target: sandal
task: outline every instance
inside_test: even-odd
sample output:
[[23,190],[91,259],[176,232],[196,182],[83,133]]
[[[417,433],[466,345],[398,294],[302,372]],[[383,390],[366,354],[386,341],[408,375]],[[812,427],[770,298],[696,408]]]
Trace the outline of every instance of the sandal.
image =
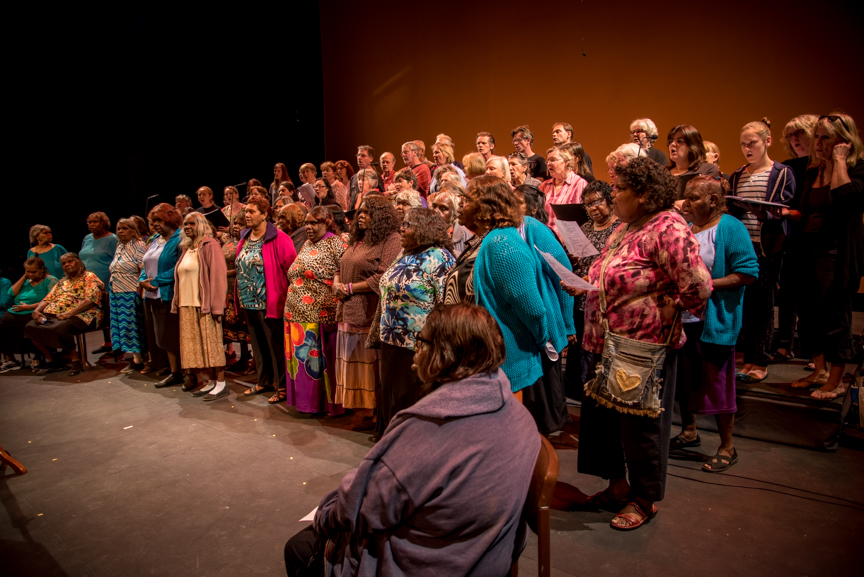
[[841,396],[845,395],[848,389],[848,387],[841,382],[834,390],[830,391],[825,391],[817,390],[812,392],[810,396],[817,400],[824,400],[828,401],[836,399]]
[[[636,509],[636,513],[618,513],[609,524],[613,529],[625,531],[630,530],[634,530],[647,523],[656,516],[659,510],[656,504],[652,504],[650,513],[646,514],[637,502],[631,501],[624,506],[631,506]],[[628,525],[620,525],[615,523],[616,519],[620,519],[626,522]]]
[[785,349],[780,348],[771,354],[769,358],[770,362],[779,363],[785,362],[794,358],[794,354],[789,351]]
[[670,440],[670,451],[676,451],[684,449],[690,447],[701,447],[701,440],[697,432],[696,438],[692,441],[686,441],[683,437],[677,436]]
[[762,377],[757,377],[750,373],[736,373],[736,379],[744,383],[749,384],[753,384],[758,383],[765,380],[768,376],[766,371],[766,375]]
[[815,362],[811,361],[804,365],[804,370],[811,371],[815,371]]
[[273,389],[270,387],[262,386],[257,384],[252,387],[246,390],[243,394],[243,396],[252,396],[260,394]]
[[729,457],[719,454],[719,452],[709,459],[709,461],[703,465],[702,470],[707,472],[716,473],[725,471],[738,462],[737,449],[733,449],[733,455]]
[[274,395],[269,398],[267,402],[270,404],[277,404],[286,401],[287,396],[285,390],[278,390]]

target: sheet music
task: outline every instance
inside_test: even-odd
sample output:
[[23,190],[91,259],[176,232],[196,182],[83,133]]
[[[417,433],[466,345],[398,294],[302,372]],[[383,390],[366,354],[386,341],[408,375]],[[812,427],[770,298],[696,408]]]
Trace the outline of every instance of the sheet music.
[[566,285],[583,290],[594,291],[598,289],[574,273],[555,259],[552,255],[541,251],[535,244],[535,249],[539,252],[559,277]]
[[556,225],[560,235],[569,253],[573,256],[579,258],[598,255],[599,251],[592,244],[576,221],[570,221],[556,220]]

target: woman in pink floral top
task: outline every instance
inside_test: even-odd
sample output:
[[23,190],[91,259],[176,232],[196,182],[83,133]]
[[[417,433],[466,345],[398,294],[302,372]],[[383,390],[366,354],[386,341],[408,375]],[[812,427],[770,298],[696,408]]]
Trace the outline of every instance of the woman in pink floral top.
[[325,207],[315,207],[307,215],[305,221],[308,240],[289,269],[285,311],[285,348],[287,375],[287,390],[277,394],[279,401],[287,399],[288,406],[295,406],[299,412],[310,413],[328,412],[332,415],[340,414],[345,410],[334,401],[336,387],[335,360],[337,327],[336,318],[337,300],[333,292],[333,279],[339,268],[339,262],[347,246],[334,232],[333,214]]
[[[667,170],[649,159],[638,158],[616,168],[617,180],[613,199],[615,213],[623,223],[612,235],[588,275],[595,287],[604,282],[609,330],[617,335],[649,343],[665,343],[672,336],[663,369],[660,394],[663,411],[658,418],[621,413],[603,406],[586,394],[582,404],[578,471],[610,479],[610,487],[588,499],[591,506],[621,508],[610,524],[619,531],[636,529],[657,514],[656,503],[664,498],[678,353],[685,341],[679,312],[686,310],[697,316],[704,311],[712,290],[710,274],[700,256],[698,243],[681,217],[670,211],[678,184]],[[599,290],[587,294],[583,343],[583,382],[590,380],[602,353],[604,337],[599,308]],[[606,267],[604,278],[600,279],[601,268],[610,251],[614,251]]]

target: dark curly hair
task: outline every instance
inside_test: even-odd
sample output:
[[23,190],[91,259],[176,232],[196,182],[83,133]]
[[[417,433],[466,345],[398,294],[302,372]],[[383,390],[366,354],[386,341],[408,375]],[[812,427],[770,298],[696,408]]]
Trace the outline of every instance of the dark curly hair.
[[679,184],[678,179],[669,172],[666,168],[661,166],[651,159],[644,157],[637,157],[625,165],[619,165],[615,168],[618,185],[630,188],[638,195],[645,196],[643,205],[648,214],[671,208],[673,206]]
[[356,214],[350,226],[349,237],[349,246],[353,246],[363,239],[373,246],[377,245],[385,240],[394,232],[399,232],[400,220],[398,214],[390,201],[383,196],[375,194],[366,196],[357,212],[365,210],[368,215],[367,229],[363,230],[358,228],[358,219]]
[[407,213],[404,221],[414,230],[414,239],[418,246],[417,251],[424,250],[433,247],[443,248],[452,253],[454,249],[453,243],[448,231],[448,226],[437,212],[428,208],[412,208]]
[[485,224],[491,228],[506,226],[518,227],[522,222],[518,200],[509,184],[499,177],[488,175],[472,178],[465,193],[479,204],[475,220]]
[[612,186],[607,182],[600,180],[595,180],[587,185],[583,191],[582,198],[586,196],[590,193],[595,193],[600,195],[602,199],[606,201],[607,204],[611,206],[612,202]]
[[548,214],[545,209],[545,194],[537,188],[533,186],[523,184],[513,189],[517,197],[521,196],[524,201],[526,208],[526,212],[525,216],[529,216],[534,218],[544,224],[548,224]]

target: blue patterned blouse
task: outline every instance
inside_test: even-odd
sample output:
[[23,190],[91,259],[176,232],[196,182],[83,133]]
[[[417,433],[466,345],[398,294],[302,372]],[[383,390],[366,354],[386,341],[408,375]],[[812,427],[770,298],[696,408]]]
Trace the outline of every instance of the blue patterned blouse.
[[382,276],[380,281],[382,314],[380,333],[382,342],[414,350],[416,336],[422,329],[429,314],[436,304],[443,302],[445,290],[445,279],[447,271],[453,266],[455,259],[448,251],[434,246],[420,253],[407,255],[400,253],[396,260]]
[[237,271],[236,280],[240,304],[242,308],[253,310],[266,310],[267,306],[264,264],[262,250],[264,240],[263,237],[256,241],[248,237],[235,261]]

